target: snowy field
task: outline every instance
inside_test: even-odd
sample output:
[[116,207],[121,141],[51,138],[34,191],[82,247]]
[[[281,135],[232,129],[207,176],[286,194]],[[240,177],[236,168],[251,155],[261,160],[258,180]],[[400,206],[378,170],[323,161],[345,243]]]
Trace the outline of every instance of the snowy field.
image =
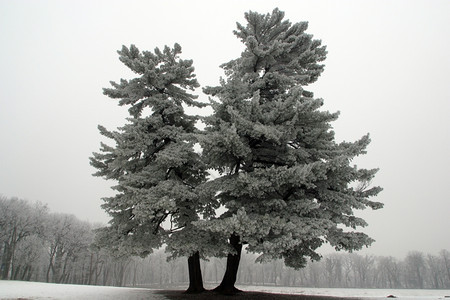
[[349,297],[368,299],[383,299],[390,295],[394,295],[399,299],[446,299],[450,300],[450,290],[441,290],[395,289],[361,289],[327,288],[311,288],[289,287],[278,287],[256,286],[240,286],[239,288],[246,291],[255,291],[272,293],[287,294],[317,295],[324,296]]
[[[0,281],[0,299],[87,299],[104,300],[108,299],[117,300],[121,299],[125,300],[152,299],[167,299],[162,295],[155,293],[158,290],[141,288],[128,288],[93,286],[69,285],[14,281]],[[312,295],[347,297],[369,299],[385,299],[389,295],[394,295],[399,299],[450,299],[450,290],[397,290],[393,289],[389,290],[373,289],[327,289],[280,287],[246,286],[237,286],[241,289],[247,291],[256,291],[272,293]]]
[[155,290],[135,288],[106,287],[102,286],[69,285],[34,282],[8,281],[0,281],[0,299],[56,299],[73,300],[77,299],[114,300],[161,299],[167,299],[161,295],[154,294]]

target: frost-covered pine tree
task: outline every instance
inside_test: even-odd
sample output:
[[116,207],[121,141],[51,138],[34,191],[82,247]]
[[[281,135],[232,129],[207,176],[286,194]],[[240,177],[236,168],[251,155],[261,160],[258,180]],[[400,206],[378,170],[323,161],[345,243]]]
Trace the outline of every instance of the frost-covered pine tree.
[[94,174],[117,182],[113,189],[118,192],[115,196],[104,199],[103,207],[111,217],[109,225],[99,231],[99,240],[118,254],[136,255],[145,256],[164,243],[174,256],[188,256],[190,284],[188,291],[199,292],[203,290],[200,266],[200,254],[207,234],[193,226],[192,222],[197,220],[206,206],[199,202],[196,187],[206,179],[204,165],[193,147],[196,140],[197,130],[194,125],[199,117],[187,115],[184,110],[183,105],[198,107],[204,106],[187,90],[194,90],[199,85],[195,77],[192,61],[180,59],[181,47],[176,43],[173,49],[166,46],[162,51],[156,47],[154,53],[147,51],[140,52],[134,45],[128,48],[124,46],[118,53],[122,62],[138,76],[134,79],[111,82],[112,88],[104,88],[104,94],[118,101],[119,106],[128,106],[130,116],[127,123],[116,131],[110,131],[99,125],[100,133],[115,143],[114,147],[102,142],[100,152],[91,156],[91,163],[98,171]]
[[324,68],[321,63],[326,57],[326,47],[306,32],[307,22],[292,24],[284,18],[284,13],[276,9],[270,14],[246,13],[247,26],[237,24],[235,34],[246,46],[239,58],[222,65],[226,75],[219,86],[206,88],[205,92],[212,97],[213,115],[206,119],[206,135],[201,141],[205,161],[209,167],[217,170],[222,176],[207,184],[210,190],[216,190],[215,198],[226,210],[221,216],[198,222],[202,227],[227,236],[232,250],[228,253],[227,268],[223,280],[217,290],[227,293],[233,293],[242,245],[246,244],[248,251],[262,254],[258,260],[283,258],[287,266],[302,268],[308,259],[319,260],[320,256],[316,251],[323,243],[329,243],[337,249],[356,250],[371,244],[373,240],[363,233],[356,231],[357,227],[364,227],[367,223],[354,215],[354,210],[369,207],[376,209],[383,207],[381,203],[370,201],[370,197],[377,195],[381,188],[377,187],[369,188],[367,184],[374,176],[377,170],[360,169],[350,163],[353,158],[364,153],[369,141],[368,134],[355,142],[336,143],[330,122],[337,120],[338,114],[320,110],[324,100],[315,98],[305,87],[318,79]]

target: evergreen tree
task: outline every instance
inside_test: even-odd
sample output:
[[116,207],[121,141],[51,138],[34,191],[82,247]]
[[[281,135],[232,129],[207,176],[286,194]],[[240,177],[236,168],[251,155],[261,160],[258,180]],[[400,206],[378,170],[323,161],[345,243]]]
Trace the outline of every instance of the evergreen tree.
[[270,14],[246,13],[247,26],[237,24],[235,34],[246,46],[239,58],[222,65],[226,76],[218,87],[208,87],[203,90],[212,97],[213,115],[206,118],[206,134],[201,140],[204,158],[209,168],[215,168],[222,176],[206,184],[207,189],[215,192],[213,201],[220,203],[226,210],[222,215],[197,222],[199,226],[218,233],[227,235],[231,249],[228,254],[227,267],[223,280],[216,290],[226,293],[238,292],[234,287],[243,243],[249,252],[262,253],[258,260],[282,258],[289,267],[300,268],[304,266],[308,257],[313,260],[321,259],[316,249],[327,242],[337,249],[356,250],[371,244],[373,240],[365,234],[354,230],[367,224],[364,220],[354,216],[354,210],[369,207],[376,209],[383,207],[381,203],[369,201],[382,189],[378,187],[368,188],[368,184],[378,170],[359,169],[351,164],[353,158],[364,153],[370,141],[368,134],[355,142],[336,143],[330,123],[338,118],[338,114],[320,110],[324,100],[315,98],[305,87],[317,80],[325,67],[320,63],[326,58],[326,47],[306,32],[307,22],[292,24],[284,18],[284,13],[276,9]]
[[146,256],[165,242],[174,256],[188,255],[190,281],[189,292],[203,292],[203,287],[200,268],[200,251],[205,242],[200,240],[208,236],[191,223],[198,220],[205,207],[199,200],[195,187],[205,180],[205,169],[199,155],[193,149],[197,132],[195,124],[199,117],[187,115],[182,105],[201,107],[205,105],[196,101],[196,96],[188,92],[199,86],[195,77],[192,61],[180,59],[181,47],[176,43],[173,49],[166,46],[163,51],[156,48],[154,53],[146,51],[141,52],[133,45],[129,48],[124,46],[119,53],[121,61],[138,76],[129,80],[121,79],[120,83],[111,82],[112,88],[104,88],[104,94],[114,99],[119,99],[119,106],[128,106],[129,116],[127,124],[115,131],[110,131],[99,125],[100,133],[115,142],[115,147],[102,143],[100,153],[94,153],[90,163],[98,170],[94,175],[117,181],[115,196],[104,199],[103,207],[111,217],[109,226],[99,230],[99,243],[108,245],[117,256],[126,255],[135,255]]

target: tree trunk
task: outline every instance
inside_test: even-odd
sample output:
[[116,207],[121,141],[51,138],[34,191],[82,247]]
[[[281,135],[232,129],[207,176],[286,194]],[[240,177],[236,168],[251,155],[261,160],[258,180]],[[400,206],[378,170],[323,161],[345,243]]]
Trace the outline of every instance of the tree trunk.
[[103,285],[104,286],[108,285],[108,283],[110,275],[111,263],[108,264],[110,265],[106,265],[103,270],[102,286]]
[[87,284],[90,285],[92,284],[93,267],[93,261],[94,253],[92,252],[90,253],[89,268],[88,275]]
[[1,264],[1,279],[3,280],[7,280],[9,275],[11,266],[12,258],[12,248],[10,244],[6,242],[5,241]]
[[30,281],[34,271],[34,268],[30,266],[29,271],[28,269],[28,273],[25,279],[26,281]]
[[133,263],[133,278],[132,285],[134,288],[137,284],[137,274],[138,264],[135,260]]
[[228,254],[227,258],[227,262],[226,269],[223,279],[220,285],[213,290],[223,294],[234,294],[242,292],[234,286],[236,282],[242,248],[242,244],[240,242],[240,237],[234,234],[230,235],[230,244],[235,250],[237,254]]
[[192,255],[188,258],[188,262],[189,282],[189,286],[187,290],[186,289],[186,293],[200,293],[206,290],[204,288],[203,286],[202,275],[200,264],[200,256],[198,251]]

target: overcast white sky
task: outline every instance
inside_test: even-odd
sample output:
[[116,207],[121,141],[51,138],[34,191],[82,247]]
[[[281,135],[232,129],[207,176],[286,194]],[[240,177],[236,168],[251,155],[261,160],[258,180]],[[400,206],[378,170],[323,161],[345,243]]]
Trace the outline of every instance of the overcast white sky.
[[217,84],[221,72],[218,65],[238,56],[244,47],[232,33],[236,21],[244,23],[244,12],[251,10],[266,13],[278,6],[292,22],[309,21],[309,32],[329,47],[325,72],[310,89],[325,100],[325,109],[341,112],[341,118],[334,124],[337,140],[354,141],[369,131],[372,139],[368,154],[356,161],[359,166],[370,168],[379,167],[380,171],[374,183],[385,188],[377,199],[385,203],[385,208],[376,212],[365,211],[361,214],[370,223],[365,231],[378,241],[364,253],[402,257],[411,249],[435,254],[442,249],[450,249],[450,133],[450,0],[362,1],[237,1],[42,1],[0,0],[0,194],[48,203],[50,211],[72,213],[83,220],[107,222],[108,218],[101,208],[101,198],[112,194],[107,181],[90,175],[95,171],[89,164],[91,153],[98,150],[101,138],[97,129],[98,123],[112,129],[124,124],[127,109],[102,94],[102,87],[109,87],[109,81],[131,76],[130,72],[120,63],[116,51],[123,45],[135,44],[140,50],[150,50],[179,42],[183,48],[182,58],[194,60],[198,80],[202,86]]

